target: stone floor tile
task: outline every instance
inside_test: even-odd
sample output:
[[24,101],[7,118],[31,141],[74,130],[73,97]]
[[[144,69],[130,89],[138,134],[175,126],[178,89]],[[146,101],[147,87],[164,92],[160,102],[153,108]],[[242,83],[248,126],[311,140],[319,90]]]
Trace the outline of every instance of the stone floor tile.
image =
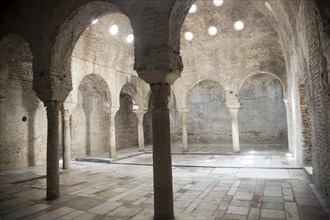
[[34,218],[34,220],[49,220],[59,218],[72,212],[75,211],[74,209],[66,207],[62,207],[47,213],[38,217]]
[[254,195],[252,191],[250,192],[238,192],[234,195],[233,199],[238,200],[247,200],[252,201],[253,195]]
[[87,212],[74,218],[72,219],[75,220],[93,220],[97,219],[98,215],[93,213],[89,213]]
[[250,210],[248,216],[248,220],[255,220],[259,219],[260,215],[260,209],[258,208],[250,208]]
[[85,211],[78,210],[74,210],[76,211],[73,211],[56,219],[57,220],[70,220],[75,218],[86,213]]
[[198,199],[195,200],[186,208],[184,212],[187,213],[192,213],[192,211],[196,209],[198,207],[202,200]]
[[275,210],[261,209],[261,214],[260,216],[265,218],[276,219],[285,219],[285,215],[284,211],[279,210]]
[[295,198],[296,201],[298,205],[304,205],[315,206],[319,206],[318,200],[312,197],[308,198]]
[[222,201],[219,206],[218,209],[221,210],[227,210],[229,206],[230,202],[231,201]]
[[239,215],[235,214],[231,214],[227,213],[222,217],[216,219],[221,220],[247,220],[247,216]]
[[231,204],[228,208],[227,212],[225,213],[234,214],[240,215],[247,216],[249,212],[249,208],[247,207],[231,206]]
[[[312,192],[309,179],[297,178],[301,175],[297,172],[288,179],[277,179],[281,176],[285,177],[288,170],[270,169],[236,168],[230,168],[236,171],[232,173],[221,167],[212,168],[198,167],[177,167],[173,165],[173,171],[174,191],[176,196],[174,201],[175,215],[188,220],[194,219],[198,220],[203,219],[207,220],[218,219],[261,219],[274,220],[270,212],[282,211],[283,216],[289,218],[295,215],[292,206],[296,205],[298,214],[303,219],[310,220],[315,219],[319,220],[328,219],[322,208]],[[57,218],[60,219],[105,219],[117,220],[128,219],[123,216],[131,211],[125,206],[132,206],[132,213],[136,213],[134,207],[142,209],[129,219],[136,220],[151,220],[153,215],[152,166],[111,164],[99,164],[87,162],[78,162],[74,161],[72,169],[61,176],[61,197],[53,201],[45,201],[45,178],[16,184],[0,185],[0,202],[5,201],[12,209],[4,214],[0,214],[1,220],[6,215],[12,214],[23,208],[13,207],[15,203],[29,206],[33,203],[47,205],[47,208],[32,213],[22,217],[32,218],[33,219],[60,209],[63,207],[75,210]],[[172,158],[183,165],[195,163],[220,166],[225,163],[231,164],[239,162],[239,155],[176,155]],[[105,214],[98,214],[87,211],[107,202],[115,197],[115,203],[121,204]],[[261,161],[255,160],[256,165],[260,166],[268,160],[270,165],[277,166],[281,163],[275,155],[263,155],[262,157],[256,156]],[[137,164],[151,161],[151,154],[146,155],[140,155],[133,158]],[[41,200],[30,200],[29,195],[35,190],[40,191]],[[227,212],[238,212],[237,208],[251,208],[244,216]],[[23,174],[37,168],[33,167],[26,170],[21,170],[16,174],[15,181],[19,180]],[[251,172],[251,178],[240,178],[237,173]],[[268,205],[274,203],[278,203],[285,207],[284,210],[275,210],[279,207]],[[279,191],[281,192],[282,196],[266,196]],[[245,156],[245,165],[249,165],[249,157]],[[307,193],[310,201],[305,201]],[[185,212],[190,206],[190,214]],[[231,189],[236,189],[231,193],[227,194]],[[136,189],[143,184],[144,188]],[[109,208],[109,206],[104,206],[104,210]],[[260,176],[253,176],[260,172]],[[242,197],[248,200],[237,199]],[[39,175],[45,175],[41,171]],[[0,170],[0,175],[4,175]],[[275,178],[271,177],[274,173]],[[26,174],[23,178],[27,178]]]
[[261,208],[262,209],[277,210],[284,210],[284,206],[283,203],[269,202],[263,202]]
[[105,202],[105,201],[102,200],[85,197],[78,196],[75,198],[62,203],[61,205],[64,206],[72,208],[79,210],[83,210],[84,211],[92,208]]
[[18,197],[22,197],[26,198],[30,200],[36,200],[38,201],[42,199],[45,199],[46,195],[45,197],[45,191],[43,190],[35,189],[32,189],[25,191],[19,193],[13,194]]
[[7,219],[16,219],[21,218],[25,216],[29,215],[33,213],[38,212],[42,210],[46,209],[50,206],[43,204],[36,204],[22,208],[10,213],[3,216],[0,218]]
[[176,208],[185,209],[193,202],[191,201],[183,201],[177,200],[179,201],[174,201],[174,205]]
[[214,212],[218,207],[219,205],[216,203],[206,203],[202,201],[198,206],[196,209],[202,211]]
[[282,195],[283,195],[281,190],[279,191],[264,191],[263,195],[264,193],[264,196],[278,197],[282,197]]
[[276,202],[280,202],[283,203],[284,202],[282,197],[267,196],[263,196],[262,199],[262,201]]
[[108,216],[125,219],[129,219],[137,214],[143,210],[145,208],[138,206],[128,205],[125,205],[121,206],[106,214],[108,215]]
[[235,206],[244,207],[248,207],[248,208],[250,207],[252,202],[247,200],[239,200],[233,199],[230,204],[230,206]]
[[297,206],[295,202],[286,202],[284,203],[286,219],[289,220],[299,220],[300,218],[298,211],[298,210]]
[[115,202],[109,201],[102,203],[88,210],[88,212],[94,213],[102,215],[107,213],[113,210],[122,205],[122,203]]
[[31,202],[27,202],[17,201],[15,198],[17,197],[13,197],[12,199],[0,202],[0,215],[4,215],[4,214],[16,209],[32,204]]

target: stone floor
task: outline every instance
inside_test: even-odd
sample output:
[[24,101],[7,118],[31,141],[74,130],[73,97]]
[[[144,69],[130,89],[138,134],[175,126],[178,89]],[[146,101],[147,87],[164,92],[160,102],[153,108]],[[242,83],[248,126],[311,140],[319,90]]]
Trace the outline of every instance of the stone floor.
[[[189,154],[185,155],[173,154],[173,180],[175,215],[177,220],[202,220],[249,219],[254,220],[275,219],[328,220],[328,207],[311,182],[309,176],[285,152],[281,154],[252,153],[236,155],[205,155]],[[152,169],[150,163],[151,153],[142,154],[136,152],[129,154],[124,150],[118,153],[118,159],[110,163],[102,163],[74,161],[72,169],[68,170],[61,170],[61,197],[54,201],[45,201],[45,166],[39,166],[18,170],[0,172],[0,219],[35,219],[39,220],[60,219],[104,219],[121,220],[125,219],[140,220],[152,219],[153,211],[153,192]],[[285,160],[293,162],[286,165]]]

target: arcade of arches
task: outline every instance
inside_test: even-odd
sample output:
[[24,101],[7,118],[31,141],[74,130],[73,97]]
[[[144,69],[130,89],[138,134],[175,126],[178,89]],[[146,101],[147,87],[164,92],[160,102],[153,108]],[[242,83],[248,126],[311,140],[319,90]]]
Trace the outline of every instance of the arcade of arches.
[[[0,121],[0,174],[3,179],[11,171],[42,166],[47,167],[44,187],[46,200],[56,200],[60,198],[62,170],[75,170],[75,160],[100,157],[120,162],[122,152],[132,155],[151,155],[153,167],[153,215],[155,219],[174,219],[173,205],[175,198],[173,185],[171,152],[184,158],[193,155],[285,155],[290,155],[297,165],[295,169],[312,168],[311,182],[322,200],[329,204],[330,174],[330,27],[329,2],[320,0],[271,0],[265,1],[243,0],[238,1],[186,0],[115,0],[97,1],[91,0],[69,1],[7,0],[0,4]],[[1,190],[2,204],[6,205],[8,195]],[[285,219],[298,219],[289,216],[285,205]],[[1,210],[0,215],[6,216],[10,210]]]

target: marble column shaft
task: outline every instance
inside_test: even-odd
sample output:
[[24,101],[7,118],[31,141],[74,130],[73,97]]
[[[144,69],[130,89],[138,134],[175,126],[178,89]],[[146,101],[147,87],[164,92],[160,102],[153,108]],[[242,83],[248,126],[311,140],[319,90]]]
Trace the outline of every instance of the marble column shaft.
[[144,135],[143,120],[145,112],[138,112],[136,113],[138,120],[138,139],[139,151],[144,151],[145,144],[144,143]]
[[154,215],[155,219],[174,219],[173,200],[172,171],[171,153],[170,134],[170,126],[169,109],[167,108],[170,92],[170,85],[166,83],[159,83],[155,84],[151,84],[152,109],[152,120],[153,142],[153,164],[154,186]]
[[185,110],[182,110],[184,111],[179,111],[181,112],[182,132],[182,137],[183,153],[184,153],[188,151],[188,142],[187,125],[187,112],[189,111]]
[[110,112],[110,129],[109,127],[110,131],[110,148],[109,157],[111,158],[115,158],[116,156],[116,140],[115,123],[115,117],[116,113],[112,112],[111,114]]
[[62,168],[65,169],[70,169],[71,165],[71,147],[70,122],[70,117],[71,115],[69,111],[63,108],[62,110],[63,122],[63,164]]
[[46,107],[47,113],[48,130],[47,137],[47,175],[46,182],[47,180],[46,196],[47,200],[53,200],[59,198],[60,194],[59,175],[59,130],[60,110],[62,106],[62,102],[58,101],[48,101],[44,103]]
[[231,108],[230,110],[232,118],[232,133],[233,151],[236,152],[240,152],[239,134],[238,125],[238,108]]

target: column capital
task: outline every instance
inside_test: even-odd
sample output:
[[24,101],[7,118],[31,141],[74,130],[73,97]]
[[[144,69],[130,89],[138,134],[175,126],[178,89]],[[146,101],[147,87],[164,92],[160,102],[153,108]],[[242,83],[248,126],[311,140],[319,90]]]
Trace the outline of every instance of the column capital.
[[114,106],[116,107],[111,107],[110,110],[110,115],[117,115],[115,114],[119,111],[119,107]]
[[145,116],[146,111],[135,111],[137,112],[133,112],[135,113],[137,117],[139,122],[143,122],[144,114]]
[[140,53],[136,53],[134,68],[137,72],[140,78],[142,78],[146,82],[150,84],[157,83],[164,83],[173,84],[177,78],[179,78],[183,69],[182,59],[178,52],[169,47],[165,46],[166,47],[160,47],[142,48],[146,51],[139,51]]
[[236,108],[229,108],[229,110],[232,116],[235,117],[236,117],[240,108],[234,107]]
[[135,110],[137,111],[132,111],[137,115],[143,115],[148,111],[144,110]]
[[74,103],[68,103],[64,102],[63,104],[63,108],[62,106],[61,111],[64,117],[64,120],[69,120],[73,110],[76,106],[78,104]]

